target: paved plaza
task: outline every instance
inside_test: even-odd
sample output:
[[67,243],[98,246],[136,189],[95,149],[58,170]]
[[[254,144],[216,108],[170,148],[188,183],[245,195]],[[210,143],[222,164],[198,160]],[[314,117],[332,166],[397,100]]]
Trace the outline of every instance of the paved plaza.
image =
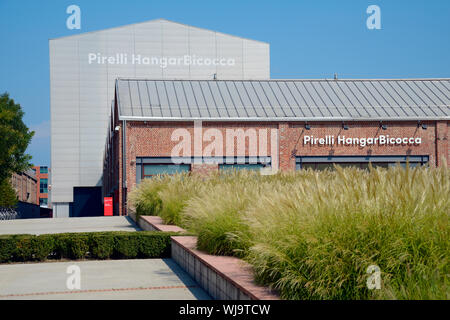
[[44,234],[74,232],[85,232],[108,231],[134,231],[141,230],[136,225],[131,218],[124,216],[102,216],[98,217],[64,218],[50,219],[52,218],[34,219],[0,220],[0,234],[33,234],[37,235]]
[[[81,299],[94,300],[98,299],[171,300],[175,299],[186,300],[201,300],[210,299],[207,293],[201,289],[191,277],[186,273],[171,259],[138,259],[134,260],[81,261],[14,264],[6,264],[0,265],[0,300],[24,299],[37,300],[49,299],[54,300],[76,300]],[[80,271],[80,289],[68,289],[67,281],[74,273],[67,273],[68,266],[77,265]]]

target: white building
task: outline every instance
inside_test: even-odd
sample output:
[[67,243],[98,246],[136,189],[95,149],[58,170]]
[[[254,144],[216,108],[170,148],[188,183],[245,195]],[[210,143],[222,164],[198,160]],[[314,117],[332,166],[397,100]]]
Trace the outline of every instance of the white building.
[[251,40],[173,22],[161,19],[141,23],[49,40],[50,54],[50,77],[52,198],[54,217],[60,217],[101,214],[102,203],[101,194],[103,162],[103,155],[108,123],[114,92],[115,79],[122,77],[156,79],[255,79],[270,79],[270,51],[268,43]]

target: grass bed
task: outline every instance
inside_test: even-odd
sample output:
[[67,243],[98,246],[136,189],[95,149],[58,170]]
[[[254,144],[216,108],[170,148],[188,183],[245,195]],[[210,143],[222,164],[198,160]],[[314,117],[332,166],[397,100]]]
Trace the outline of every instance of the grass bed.
[[[372,168],[368,171],[336,167],[335,170],[315,171],[309,170],[265,176],[249,172],[238,172],[212,175],[208,178],[184,174],[145,180],[130,195],[131,203],[137,208],[158,208],[150,214],[161,216],[165,222],[177,224],[198,236],[198,248],[209,253],[242,257],[252,265],[257,282],[276,288],[284,299],[449,299],[449,258],[450,177],[448,168]],[[368,275],[366,271],[371,264],[381,268],[382,290],[369,290],[366,285]]]

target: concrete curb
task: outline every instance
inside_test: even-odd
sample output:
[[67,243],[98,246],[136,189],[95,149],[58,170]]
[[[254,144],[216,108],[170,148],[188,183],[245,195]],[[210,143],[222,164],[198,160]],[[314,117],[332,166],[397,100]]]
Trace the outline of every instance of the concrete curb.
[[166,225],[160,217],[156,216],[141,216],[138,224],[141,229],[148,231],[153,231],[174,232],[187,232],[184,229],[174,225]]
[[[204,290],[214,299],[225,300],[276,300],[280,299],[278,294],[268,288],[255,284],[254,277],[250,265],[242,260],[235,257],[225,256],[216,256],[204,253],[196,249],[197,237],[193,236],[180,236],[171,236],[171,255],[173,260],[193,278],[200,286]],[[138,224],[141,229],[151,231],[185,232],[187,231],[175,225],[165,225],[161,218],[157,216],[141,216],[139,220]]]

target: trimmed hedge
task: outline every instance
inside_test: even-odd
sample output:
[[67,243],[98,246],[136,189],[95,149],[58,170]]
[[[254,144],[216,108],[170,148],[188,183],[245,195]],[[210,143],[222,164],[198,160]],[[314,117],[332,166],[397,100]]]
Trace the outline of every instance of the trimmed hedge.
[[103,232],[81,233],[46,234],[38,236],[25,234],[17,235],[0,235],[0,263],[34,261],[44,261],[48,259],[120,259],[147,258],[162,258],[170,256],[170,237],[176,233],[145,231],[137,232]]

